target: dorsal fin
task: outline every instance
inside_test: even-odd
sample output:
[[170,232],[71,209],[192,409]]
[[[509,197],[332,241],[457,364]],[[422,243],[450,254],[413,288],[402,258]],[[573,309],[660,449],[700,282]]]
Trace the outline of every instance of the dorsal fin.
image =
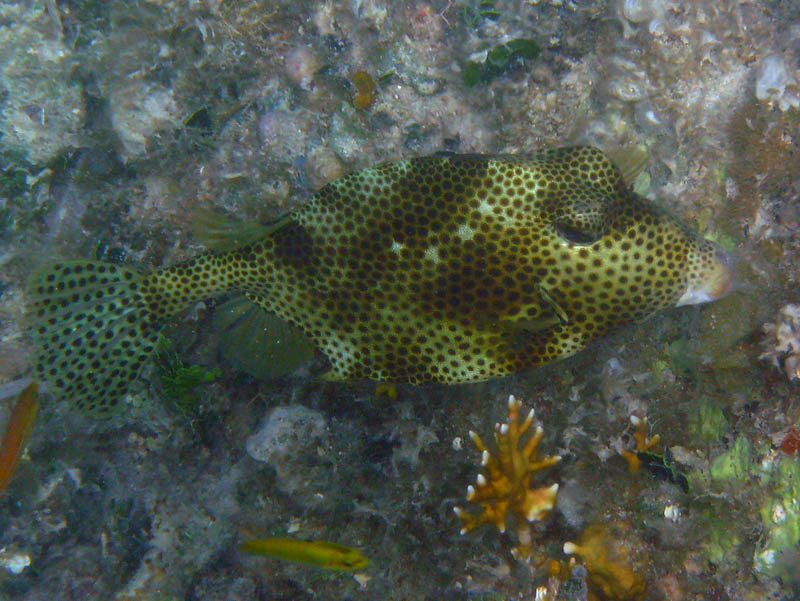
[[649,158],[648,153],[640,147],[631,145],[614,147],[606,150],[606,154],[619,170],[625,184],[628,186],[632,185],[633,181],[642,173],[647,165]]
[[279,218],[267,224],[262,224],[255,222],[246,222],[240,219],[210,208],[204,208],[198,210],[195,214],[193,222],[193,230],[195,238],[210,250],[222,252],[237,248],[257,240],[273,232],[286,223],[288,215]]

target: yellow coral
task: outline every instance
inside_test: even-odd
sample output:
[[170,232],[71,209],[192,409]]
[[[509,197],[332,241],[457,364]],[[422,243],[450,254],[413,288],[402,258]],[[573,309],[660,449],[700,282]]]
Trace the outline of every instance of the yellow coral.
[[660,435],[657,434],[651,437],[647,436],[649,425],[647,418],[641,418],[631,415],[630,420],[635,429],[633,435],[636,445],[634,451],[626,450],[622,450],[621,454],[628,464],[630,473],[637,472],[643,465],[638,453],[642,452],[647,452],[660,442]]
[[563,549],[566,554],[580,556],[587,570],[590,583],[603,594],[604,598],[619,601],[626,601],[638,599],[645,593],[646,583],[642,575],[647,562],[642,550],[636,548],[636,537],[632,535],[632,529],[629,522],[614,522],[610,528],[608,524],[594,524],[587,527],[576,544],[570,541],[564,544]]
[[355,90],[353,101],[355,108],[359,110],[365,110],[371,106],[375,98],[376,85],[372,77],[365,70],[357,70],[350,76],[350,80]]
[[534,410],[530,411],[524,420],[520,421],[521,403],[510,395],[508,402],[508,420],[504,423],[495,425],[496,453],[492,453],[477,433],[471,431],[470,436],[481,455],[481,461],[486,473],[477,475],[476,486],[468,486],[467,500],[482,505],[481,513],[473,514],[459,507],[454,508],[463,525],[460,533],[464,534],[486,523],[493,523],[500,532],[505,532],[507,515],[515,515],[520,543],[515,549],[516,554],[526,558],[530,555],[530,531],[525,527],[528,522],[541,520],[548,515],[555,503],[559,485],[532,489],[530,485],[533,474],[557,463],[561,460],[560,456],[539,457],[538,447],[544,431],[539,425],[521,447],[521,440],[534,421]]

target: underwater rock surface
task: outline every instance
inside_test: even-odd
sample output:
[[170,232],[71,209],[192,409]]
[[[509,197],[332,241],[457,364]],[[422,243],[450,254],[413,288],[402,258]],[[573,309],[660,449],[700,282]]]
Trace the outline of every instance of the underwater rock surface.
[[[26,276],[47,260],[89,257],[144,272],[202,253],[191,224],[203,209],[221,210],[247,223],[268,224],[305,202],[310,192],[342,175],[377,163],[437,152],[517,154],[552,146],[587,143],[608,151],[636,148],[646,159],[631,187],[731,253],[737,281],[733,295],[707,306],[676,309],[625,328],[565,361],[489,382],[455,386],[397,386],[323,380],[325,365],[315,359],[286,377],[263,379],[221,359],[219,335],[212,326],[216,300],[196,304],[164,332],[185,370],[222,373],[183,391],[177,404],[153,370],[123,399],[127,410],[107,422],[88,420],[48,396],[43,382],[38,416],[0,504],[0,598],[12,600],[211,599],[584,599],[617,594],[640,600],[800,598],[797,562],[800,407],[797,378],[800,234],[799,8],[795,2],[667,1],[332,1],[37,0],[2,4],[0,21],[0,391],[31,374],[33,353],[24,311]],[[526,528],[526,554],[512,552],[522,541],[489,527],[462,535],[456,514],[484,459],[467,438],[504,421],[512,393],[545,425],[541,448],[562,459],[534,489],[560,484],[558,498],[547,515]],[[357,548],[371,561],[364,570],[338,572],[239,552],[241,541],[270,537],[320,540]],[[478,60],[486,75],[467,86],[462,72]],[[17,400],[2,400],[0,428]],[[501,52],[513,41],[537,52]]]

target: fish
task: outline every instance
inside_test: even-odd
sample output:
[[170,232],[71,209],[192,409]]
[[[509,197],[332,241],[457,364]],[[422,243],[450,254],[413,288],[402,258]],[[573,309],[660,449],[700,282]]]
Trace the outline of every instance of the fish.
[[0,494],[4,493],[9,484],[24,450],[35,421],[38,410],[38,386],[37,382],[32,382],[20,393],[7,423],[6,430],[0,445]]
[[730,257],[718,246],[631,189],[631,170],[620,170],[604,152],[591,146],[543,149],[522,155],[435,155],[384,163],[340,177],[320,189],[303,205],[273,223],[261,226],[216,223],[205,229],[211,250],[179,264],[143,274],[131,267],[88,260],[60,261],[40,267],[28,278],[27,297],[36,353],[36,375],[80,410],[97,417],[111,416],[155,349],[163,326],[196,302],[221,295],[234,295],[222,308],[223,342],[245,362],[262,356],[264,369],[283,374],[319,350],[331,365],[323,377],[335,381],[374,380],[415,384],[476,382],[503,376],[570,356],[624,324],[643,319],[669,307],[708,302],[725,296],[733,287]]
[[366,568],[369,564],[369,559],[362,554],[358,549],[327,541],[310,541],[291,538],[274,537],[247,541],[241,544],[239,548],[245,552],[312,565],[331,570],[358,570]]

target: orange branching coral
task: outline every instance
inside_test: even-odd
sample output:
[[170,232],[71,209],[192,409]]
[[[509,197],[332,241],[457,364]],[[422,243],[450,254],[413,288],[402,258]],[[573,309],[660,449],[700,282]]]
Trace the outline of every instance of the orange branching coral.
[[643,452],[647,452],[660,442],[660,435],[657,434],[651,437],[647,437],[649,426],[647,418],[642,418],[632,415],[630,420],[635,429],[633,435],[636,445],[634,451],[626,450],[622,450],[621,454],[627,462],[630,472],[636,472],[642,467],[642,461],[637,453]]
[[555,503],[559,485],[532,489],[530,485],[533,474],[557,463],[561,460],[560,456],[539,457],[538,446],[543,435],[542,426],[537,426],[530,437],[522,445],[522,439],[533,423],[534,411],[530,411],[524,420],[520,421],[521,403],[510,395],[508,403],[508,420],[504,423],[495,425],[496,454],[491,451],[477,433],[471,431],[470,436],[481,455],[481,461],[486,473],[477,475],[476,486],[468,486],[467,500],[478,504],[483,508],[479,514],[473,514],[459,507],[454,508],[463,525],[460,533],[465,534],[486,523],[493,523],[501,533],[505,531],[507,518],[511,513],[516,519],[520,544],[515,549],[515,553],[525,558],[530,556],[530,533],[526,523],[542,520],[549,514]]
[[643,575],[649,562],[649,557],[646,552],[646,545],[635,536],[629,522],[619,522],[601,523],[589,525],[582,534],[577,543],[569,542],[564,544],[563,549],[566,554],[580,556],[588,572],[590,583],[593,589],[601,591],[605,600],[628,601],[639,599],[645,593],[646,583]]

